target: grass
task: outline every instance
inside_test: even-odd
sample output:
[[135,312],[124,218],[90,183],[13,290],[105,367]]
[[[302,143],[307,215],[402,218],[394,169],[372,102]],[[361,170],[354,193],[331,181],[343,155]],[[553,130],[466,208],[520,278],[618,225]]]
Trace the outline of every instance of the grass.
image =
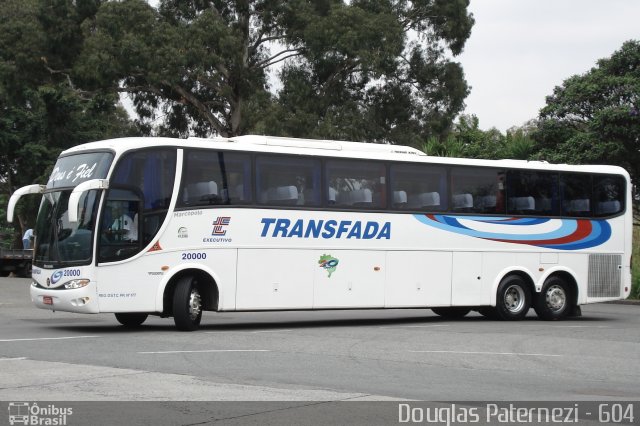
[[633,249],[632,272],[632,288],[631,293],[629,298],[636,299],[640,299],[640,226],[636,224],[633,228]]

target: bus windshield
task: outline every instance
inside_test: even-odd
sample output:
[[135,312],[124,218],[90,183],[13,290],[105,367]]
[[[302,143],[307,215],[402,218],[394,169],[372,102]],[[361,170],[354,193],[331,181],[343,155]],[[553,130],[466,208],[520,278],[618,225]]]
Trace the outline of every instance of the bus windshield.
[[61,157],[57,160],[46,186],[47,189],[70,187],[74,187],[87,180],[105,178],[112,161],[113,155],[107,152],[93,152]]
[[37,219],[35,230],[35,241],[34,262],[39,266],[46,264],[57,265],[62,264],[67,265],[71,264],[76,265],[89,263],[91,259],[91,253],[96,211],[98,207],[99,191],[94,190],[83,193],[80,199],[78,222],[72,224],[68,219],[68,202],[71,190],[48,192],[44,194]]
[[48,181],[41,203],[35,227],[34,263],[39,266],[70,265],[88,264],[91,260],[92,254],[92,244],[100,193],[96,190],[89,191],[82,194],[79,204],[78,222],[74,223],[69,222],[68,207],[69,197],[74,187],[81,183],[91,179],[105,178],[114,156],[107,152],[94,152],[63,157],[59,158]]

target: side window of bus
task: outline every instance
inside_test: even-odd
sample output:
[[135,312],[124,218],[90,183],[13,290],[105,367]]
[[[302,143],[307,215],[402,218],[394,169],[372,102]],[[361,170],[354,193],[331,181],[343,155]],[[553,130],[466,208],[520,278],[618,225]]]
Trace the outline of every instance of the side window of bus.
[[625,205],[625,179],[621,176],[599,175],[594,175],[594,198],[595,204],[595,216],[600,217],[604,217],[614,215],[624,211]]
[[393,164],[390,168],[391,200],[393,209],[408,210],[437,211],[446,210],[448,207],[446,179],[447,175],[445,167],[428,165]]
[[100,225],[100,240],[99,261],[114,261],[126,259],[138,253],[140,249],[139,228],[142,195],[135,189],[126,189],[114,187],[108,191]]
[[364,208],[379,209],[386,208],[387,203],[386,166],[380,162],[353,161],[347,160],[329,160],[326,165],[327,192],[326,199],[330,206],[349,208]]
[[555,216],[560,214],[559,202],[558,179],[558,174],[554,173],[529,171],[525,170],[510,170],[507,174],[507,214],[518,215]]
[[[138,240],[130,238],[117,240],[101,237],[101,251],[99,261],[111,261],[120,260],[133,256],[153,240],[165,219],[172,196],[175,177],[176,155],[176,150],[171,148],[137,150],[125,154],[118,162],[111,178],[108,200],[102,213],[101,224],[103,228],[112,226],[117,218],[114,211],[117,207],[131,219],[131,226],[135,228],[134,234]],[[102,252],[105,246],[122,244],[127,246],[127,250],[114,250]],[[120,190],[129,194],[122,198],[123,194],[118,193]]]
[[251,202],[251,160],[248,154],[228,152],[219,152],[208,150],[191,150],[186,152],[181,187],[177,202],[177,207],[198,207],[212,205],[246,204]]
[[295,156],[256,156],[256,190],[258,203],[266,205],[295,206],[320,206],[321,163],[319,159],[294,157]]
[[453,167],[451,170],[451,193],[452,198],[450,211],[462,213],[471,213],[504,214],[505,210],[504,191],[505,187],[505,171],[500,169],[480,168],[471,168]]
[[592,215],[592,176],[588,174],[569,173],[565,173],[560,175],[560,182],[562,205],[562,215],[576,217],[586,217]]

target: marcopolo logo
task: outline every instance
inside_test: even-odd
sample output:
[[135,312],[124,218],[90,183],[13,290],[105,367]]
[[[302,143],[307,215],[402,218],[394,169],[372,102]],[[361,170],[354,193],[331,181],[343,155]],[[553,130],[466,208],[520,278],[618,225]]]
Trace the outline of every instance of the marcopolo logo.
[[63,276],[64,272],[61,270],[54,272],[53,275],[51,277],[51,282],[52,284],[56,284]]
[[59,407],[53,404],[49,404],[41,407],[36,402],[32,403],[26,402],[10,402],[8,406],[9,424],[14,425],[19,424],[31,426],[38,425],[64,426],[68,424],[69,417],[73,415],[73,408],[69,407]]

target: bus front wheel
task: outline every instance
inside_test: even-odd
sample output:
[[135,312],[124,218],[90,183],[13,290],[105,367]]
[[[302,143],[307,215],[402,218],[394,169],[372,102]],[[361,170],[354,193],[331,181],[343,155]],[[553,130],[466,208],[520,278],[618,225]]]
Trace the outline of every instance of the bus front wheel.
[[139,327],[147,318],[149,314],[141,313],[115,313],[115,317],[119,323],[126,327],[134,328],[135,327]]
[[202,312],[202,298],[196,281],[192,276],[187,276],[180,279],[176,285],[173,298],[173,311],[174,321],[177,328],[182,331],[193,331],[198,329],[201,320]]
[[496,307],[495,311],[498,317],[503,320],[519,320],[524,318],[531,307],[531,291],[526,281],[518,275],[510,275],[502,280],[497,291]]
[[558,277],[550,277],[544,284],[541,292],[537,294],[534,304],[534,308],[539,318],[546,320],[557,320],[562,319],[568,315],[572,310],[573,306],[571,290],[566,282],[562,279]]

